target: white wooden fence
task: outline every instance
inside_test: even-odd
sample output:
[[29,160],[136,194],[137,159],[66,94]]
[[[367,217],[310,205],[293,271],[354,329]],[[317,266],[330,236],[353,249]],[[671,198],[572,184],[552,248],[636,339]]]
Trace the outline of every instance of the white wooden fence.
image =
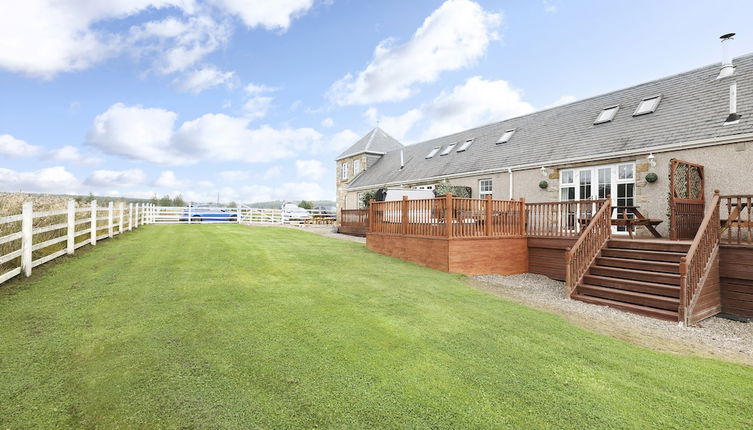
[[[96,246],[98,241],[111,238],[145,224],[202,223],[216,222],[254,224],[281,224],[296,225],[314,223],[333,223],[336,215],[325,212],[309,211],[309,216],[289,215],[278,209],[265,209],[242,206],[238,208],[178,207],[164,207],[146,203],[117,203],[109,202],[107,206],[98,206],[96,201],[92,201],[88,207],[76,207],[74,200],[69,200],[66,209],[34,212],[32,202],[24,203],[21,214],[0,218],[0,252],[5,252],[0,258],[0,284],[22,273],[30,277],[33,268],[62,256],[74,254],[76,249],[88,245]],[[50,252],[50,248],[63,242],[66,246]],[[35,253],[44,255],[33,259]],[[7,253],[3,248],[12,248]]]

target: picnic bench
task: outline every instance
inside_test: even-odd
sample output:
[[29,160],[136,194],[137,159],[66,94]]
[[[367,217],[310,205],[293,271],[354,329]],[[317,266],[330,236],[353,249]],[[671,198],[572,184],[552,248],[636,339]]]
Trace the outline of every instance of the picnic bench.
[[[617,216],[612,218],[611,224],[614,226],[625,226],[631,240],[633,237],[633,230],[637,227],[641,226],[646,227],[649,232],[656,238],[662,238],[661,234],[657,231],[655,227],[664,221],[660,219],[654,219],[645,217],[638,209],[638,206],[613,206],[613,210],[617,208]],[[627,215],[632,214],[632,218]]]

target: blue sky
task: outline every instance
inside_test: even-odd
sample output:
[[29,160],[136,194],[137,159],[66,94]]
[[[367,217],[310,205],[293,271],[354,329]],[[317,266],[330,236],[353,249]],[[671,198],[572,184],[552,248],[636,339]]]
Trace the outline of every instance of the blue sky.
[[106,2],[30,0],[0,3],[0,191],[87,193],[140,197],[178,193],[197,202],[217,198],[246,202],[276,199],[334,199],[334,157],[378,123],[405,144],[606,92],[720,61],[719,34],[739,31],[730,51],[735,55],[753,52],[753,34],[745,33],[753,13],[753,3],[736,3],[665,1],[598,2],[549,0],[520,2],[455,0],[442,1],[270,0],[113,0]]

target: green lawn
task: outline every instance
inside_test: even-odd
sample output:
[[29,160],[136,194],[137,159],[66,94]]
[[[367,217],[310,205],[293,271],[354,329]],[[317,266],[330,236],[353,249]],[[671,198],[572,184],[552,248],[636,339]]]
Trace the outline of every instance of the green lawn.
[[289,229],[247,227],[235,225],[147,226],[38,271],[30,279],[10,282],[0,288],[0,428],[331,428],[737,428],[753,426],[753,369],[718,361],[658,353],[580,329],[556,316],[517,305],[468,287],[461,276],[445,274],[369,252],[360,244],[329,239]]

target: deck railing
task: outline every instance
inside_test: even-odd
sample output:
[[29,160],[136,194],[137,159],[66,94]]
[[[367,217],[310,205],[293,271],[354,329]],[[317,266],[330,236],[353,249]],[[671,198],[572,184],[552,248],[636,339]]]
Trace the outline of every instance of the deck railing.
[[717,255],[721,237],[720,222],[720,193],[716,189],[709,209],[704,217],[686,256],[681,258],[679,270],[680,274],[680,320],[686,324],[691,324],[692,312],[713,262],[713,258]]
[[611,210],[610,199],[605,199],[602,203],[599,209],[590,219],[588,224],[582,231],[577,241],[565,254],[566,264],[566,284],[571,297],[574,293],[575,289],[599,253],[611,236]]
[[579,237],[581,231],[590,221],[593,216],[604,204],[604,200],[582,200],[578,201],[534,203],[526,203],[526,232],[529,237]]
[[524,222],[524,201],[513,200],[509,201],[487,199],[458,198],[449,194],[445,196],[431,199],[423,199],[380,202],[372,201],[369,208],[369,232],[380,234],[398,234],[410,236],[459,238],[482,237],[508,237],[525,235]]
[[720,209],[720,220],[722,229],[721,242],[725,244],[736,245],[753,245],[753,195],[731,195],[720,197],[721,206]]

